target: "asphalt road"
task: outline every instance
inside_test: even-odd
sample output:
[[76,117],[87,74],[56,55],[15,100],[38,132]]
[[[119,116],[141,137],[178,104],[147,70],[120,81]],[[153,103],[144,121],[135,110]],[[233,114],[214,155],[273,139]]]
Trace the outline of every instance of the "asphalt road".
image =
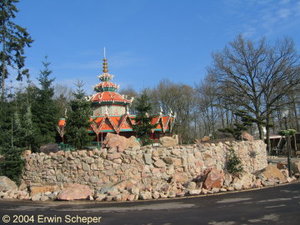
[[269,224],[300,225],[300,183],[286,185],[259,190],[236,193],[229,193],[218,195],[180,199],[118,203],[80,202],[42,202],[20,201],[0,201],[0,224],[7,224],[90,224],[113,225],[191,225],[198,224],[221,225],[253,225]]

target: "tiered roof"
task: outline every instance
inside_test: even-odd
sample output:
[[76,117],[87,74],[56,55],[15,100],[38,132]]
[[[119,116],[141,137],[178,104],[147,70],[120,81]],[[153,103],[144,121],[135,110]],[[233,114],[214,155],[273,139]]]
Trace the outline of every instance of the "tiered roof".
[[[98,129],[102,131],[100,132],[114,132],[118,134],[121,132],[124,132],[133,131],[132,127],[135,123],[135,115],[132,115],[126,114],[122,116],[112,116],[108,115],[91,118],[90,121],[92,122],[93,130]],[[174,123],[175,117],[173,116],[160,115],[152,119],[151,124],[156,125],[156,126],[153,130],[152,128],[152,133],[156,131],[163,132],[163,133],[168,132],[170,132]]]
[[96,85],[94,89],[97,93],[92,96],[91,99],[92,103],[102,105],[114,104],[117,105],[128,105],[132,103],[133,99],[128,99],[123,95],[120,94],[116,91],[119,89],[119,85],[117,85],[110,81],[113,79],[113,75],[109,73],[108,72],[108,65],[107,60],[105,57],[103,60],[103,73],[99,76],[98,76],[101,82],[100,83]]

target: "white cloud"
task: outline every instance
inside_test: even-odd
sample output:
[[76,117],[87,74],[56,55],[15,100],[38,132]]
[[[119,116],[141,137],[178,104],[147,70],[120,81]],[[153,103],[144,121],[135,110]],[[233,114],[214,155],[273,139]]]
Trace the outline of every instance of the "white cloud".
[[300,24],[300,1],[294,1],[284,0],[280,1],[274,0],[264,0],[242,1],[234,1],[232,0],[230,5],[229,3],[230,10],[235,11],[235,13],[239,15],[240,23],[240,29],[244,35],[253,37],[262,36],[268,36],[281,33],[289,29],[297,29]]

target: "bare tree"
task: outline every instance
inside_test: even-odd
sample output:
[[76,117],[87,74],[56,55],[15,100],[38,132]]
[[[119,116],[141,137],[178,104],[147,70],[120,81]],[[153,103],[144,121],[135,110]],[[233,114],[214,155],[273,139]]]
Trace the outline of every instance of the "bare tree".
[[70,101],[74,99],[73,92],[73,90],[67,86],[59,84],[57,84],[54,88],[54,100],[56,103],[58,109],[58,113],[60,117],[65,117],[67,112],[68,109],[69,111],[69,105]]
[[236,39],[227,46],[220,52],[213,54],[213,65],[208,69],[208,73],[216,77],[218,84],[218,94],[226,105],[233,105],[237,109],[245,110],[252,115],[256,122],[259,132],[259,137],[263,140],[263,131],[262,126],[265,125],[267,132],[267,140],[269,140],[270,122],[270,115],[279,107],[284,107],[279,102],[294,87],[300,82],[298,70],[299,64],[299,57],[295,49],[293,41],[289,39],[284,39],[279,41],[274,45],[267,44],[264,38],[256,42],[246,39],[239,35]]
[[204,125],[202,129],[202,134],[207,135],[213,134],[216,130],[220,126],[224,125],[224,109],[220,107],[219,96],[218,98],[217,91],[218,93],[216,83],[214,78],[211,74],[207,76],[206,76],[204,80],[198,85],[195,87],[197,99],[197,106],[199,114],[198,115],[199,119],[202,120],[203,125]]
[[[123,88],[120,90],[120,94],[127,96],[130,98],[132,98],[132,96],[135,100],[139,95],[139,94],[135,89],[130,86],[126,87],[128,88]],[[136,112],[136,107],[137,101],[133,101],[130,107],[130,112],[135,114]]]
[[194,115],[195,105],[195,92],[194,88],[188,85],[182,84],[176,84],[168,80],[161,80],[157,87],[151,90],[147,90],[152,100],[153,99],[156,113],[161,108],[164,113],[168,113],[173,112],[177,115],[175,122],[174,128],[174,132],[178,133],[181,141],[185,143],[192,142],[194,138],[192,124],[193,119]]

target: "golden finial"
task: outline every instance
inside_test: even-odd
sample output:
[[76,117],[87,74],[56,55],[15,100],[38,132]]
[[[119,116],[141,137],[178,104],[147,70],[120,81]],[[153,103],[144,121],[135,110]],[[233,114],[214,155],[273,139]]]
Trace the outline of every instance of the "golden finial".
[[104,46],[104,51],[103,66],[103,73],[108,73],[108,65],[106,57],[106,50]]
[[108,65],[107,60],[105,57],[103,60],[103,73],[108,73]]

